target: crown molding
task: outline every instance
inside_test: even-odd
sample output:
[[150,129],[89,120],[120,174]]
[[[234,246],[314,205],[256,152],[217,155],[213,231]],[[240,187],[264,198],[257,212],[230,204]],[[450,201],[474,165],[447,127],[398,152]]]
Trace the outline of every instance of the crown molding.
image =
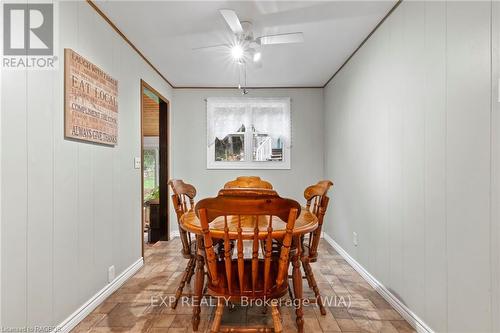
[[[322,86],[251,86],[247,87],[243,87],[248,90],[269,89],[321,89],[324,87]],[[201,89],[199,90],[208,89],[214,90],[221,89],[234,89],[236,90],[240,88],[233,86],[176,86],[175,89]]]

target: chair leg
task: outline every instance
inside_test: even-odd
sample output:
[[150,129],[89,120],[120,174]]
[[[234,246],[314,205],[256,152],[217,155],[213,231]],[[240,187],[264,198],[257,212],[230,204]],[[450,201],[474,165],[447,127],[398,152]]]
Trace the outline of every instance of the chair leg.
[[[198,331],[198,327],[200,322],[200,314],[201,310],[200,306],[201,304],[204,281],[205,274],[204,269],[204,259],[202,255],[198,253],[197,258],[195,284],[193,300],[193,306],[192,327],[194,332]],[[202,238],[198,236],[198,246],[202,246]]]
[[305,278],[307,281],[309,288],[311,289],[313,288],[311,280],[309,275],[308,274],[307,270],[306,272],[305,262],[304,264],[305,260],[304,258],[301,258],[303,270],[304,270]]
[[[297,301],[295,312],[296,312],[296,322],[298,330],[298,333],[304,333],[304,325],[302,304],[303,300],[302,299],[303,295],[302,284],[302,276],[300,266],[300,253],[296,249],[297,252],[293,255],[292,260],[293,271],[292,278],[293,276],[294,296],[294,300]],[[297,240],[297,245],[299,242]]]
[[282,325],[281,316],[279,312],[279,310],[276,304],[272,304],[271,307],[273,321],[274,331],[276,333],[282,333],[283,330]]
[[314,291],[317,304],[319,308],[322,315],[326,315],[326,311],[323,304],[319,289],[315,280],[314,276],[309,260],[305,259],[302,263],[306,276],[308,282],[310,287]]
[[211,328],[211,333],[218,333],[220,329],[222,316],[223,315],[224,305],[225,307],[224,302],[221,298],[218,298],[218,301],[216,310],[214,316],[213,322]]
[[194,275],[195,271],[196,264],[196,260],[195,258],[193,258],[189,260],[192,260],[191,269],[188,276],[186,283],[189,284],[191,283],[192,276]]
[[189,275],[193,265],[194,259],[190,259],[186,267],[181,281],[177,289],[175,297],[175,300],[171,306],[173,310],[174,309],[175,309],[181,296],[182,296],[182,292],[189,277]]
[[292,292],[293,278],[290,284],[289,282],[289,285],[288,290],[290,299],[292,300],[294,299],[293,290]]

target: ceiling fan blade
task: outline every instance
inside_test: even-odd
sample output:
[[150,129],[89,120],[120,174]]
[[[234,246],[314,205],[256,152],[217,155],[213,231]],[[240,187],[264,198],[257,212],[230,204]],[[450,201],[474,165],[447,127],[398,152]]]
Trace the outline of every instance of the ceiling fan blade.
[[235,11],[230,9],[220,9],[219,11],[232,31],[236,34],[239,34],[243,33],[243,29],[240,21]]
[[217,45],[213,45],[198,47],[192,48],[193,51],[199,50],[203,50],[207,49],[223,47],[229,47],[229,44],[215,44]]
[[270,35],[262,36],[257,38],[257,41],[262,45],[281,44],[296,43],[300,43],[304,42],[304,36],[302,32],[297,32],[295,33],[289,33]]

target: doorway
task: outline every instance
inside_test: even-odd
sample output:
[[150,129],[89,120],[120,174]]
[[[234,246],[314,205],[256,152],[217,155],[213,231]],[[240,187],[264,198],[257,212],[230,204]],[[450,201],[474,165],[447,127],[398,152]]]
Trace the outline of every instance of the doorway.
[[169,162],[169,125],[168,121],[169,101],[165,98],[149,85],[141,79],[141,193],[143,212],[141,222],[141,231],[142,251],[144,257],[144,244],[153,244],[159,241],[169,241],[169,231],[168,186],[169,172],[168,168]]

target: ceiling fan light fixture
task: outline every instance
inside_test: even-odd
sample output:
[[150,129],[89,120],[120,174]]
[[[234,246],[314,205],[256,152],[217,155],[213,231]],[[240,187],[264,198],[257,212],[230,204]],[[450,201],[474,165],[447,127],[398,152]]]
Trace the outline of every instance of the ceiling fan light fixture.
[[231,49],[231,54],[234,60],[238,61],[239,60],[243,57],[244,53],[242,46],[238,45],[233,45]]

